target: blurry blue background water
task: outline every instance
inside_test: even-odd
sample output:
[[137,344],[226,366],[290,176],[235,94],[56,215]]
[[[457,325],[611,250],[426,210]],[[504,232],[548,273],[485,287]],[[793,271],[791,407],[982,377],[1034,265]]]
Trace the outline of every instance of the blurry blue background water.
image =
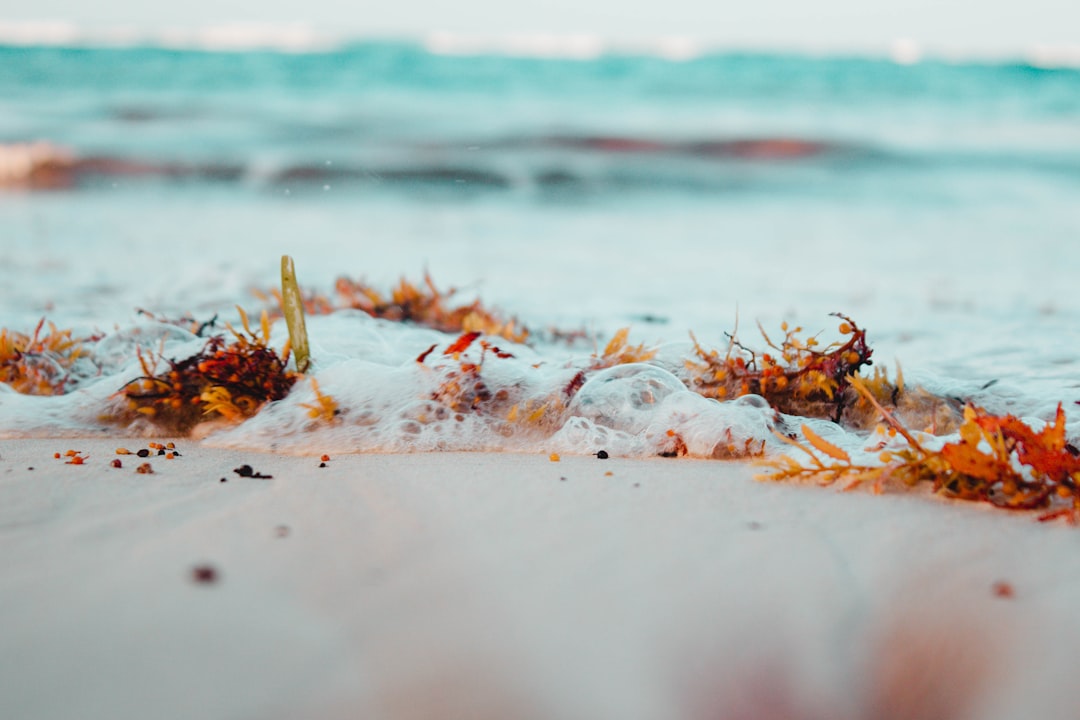
[[135,308],[208,314],[250,299],[249,288],[273,285],[280,253],[294,255],[303,284],[326,291],[339,273],[384,283],[430,270],[438,282],[465,288],[534,325],[586,326],[602,335],[629,323],[639,341],[684,340],[688,330],[717,345],[740,316],[744,335],[757,319],[770,328],[784,319],[832,331],[827,312],[844,311],[868,327],[880,361],[902,360],[908,374],[954,390],[1001,378],[1001,397],[1038,397],[1031,409],[1080,398],[1075,386],[1080,306],[1080,70],[1005,63],[966,64],[929,60],[908,66],[873,58],[716,54],[683,61],[615,53],[588,60],[439,55],[408,43],[361,43],[327,53],[191,52],[157,49],[0,48],[0,143],[42,140],[70,150],[78,161],[51,189],[0,188],[0,326],[30,328],[43,314],[64,324],[104,328],[131,320]]

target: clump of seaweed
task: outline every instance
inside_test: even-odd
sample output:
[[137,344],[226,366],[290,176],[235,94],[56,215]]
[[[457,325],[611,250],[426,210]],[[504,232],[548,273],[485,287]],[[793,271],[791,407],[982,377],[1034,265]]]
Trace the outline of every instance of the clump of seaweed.
[[0,328],[0,382],[5,383],[19,393],[34,395],[59,395],[68,392],[76,383],[78,379],[73,371],[78,361],[89,356],[83,343],[97,341],[100,337],[75,339],[71,329],[59,330],[52,322],[48,323],[48,332],[43,334],[46,321],[42,318],[31,335]]
[[[406,322],[432,328],[447,333],[478,332],[518,343],[525,343],[538,337],[550,342],[558,342],[573,345],[588,339],[588,333],[582,328],[570,330],[554,327],[536,333],[514,317],[507,318],[497,310],[486,306],[478,299],[469,303],[455,304],[453,298],[458,292],[457,288],[442,289],[436,286],[430,274],[425,274],[423,283],[413,283],[403,278],[387,293],[363,281],[341,276],[335,282],[336,300],[318,292],[297,290],[300,305],[307,315],[327,315],[343,309],[359,310],[375,318],[396,322]],[[267,304],[272,318],[284,316],[285,299],[281,290],[275,288],[267,291],[253,290],[254,296]]]
[[837,423],[855,400],[848,378],[858,374],[860,369],[871,364],[872,351],[866,341],[866,331],[845,315],[834,313],[842,321],[838,331],[848,339],[821,347],[816,336],[802,339],[802,327],[790,328],[787,323],[781,325],[785,337],[778,346],[758,325],[766,343],[774,352],[756,352],[743,345],[735,333],[728,334],[729,342],[725,352],[704,349],[693,336],[696,358],[687,361],[686,366],[690,374],[688,384],[691,389],[707,397],[724,400],[751,394],[761,395],[777,410],[786,414],[830,418]]
[[[212,336],[198,353],[181,360],[166,359],[159,353],[153,360],[139,350],[138,356],[144,374],[119,390],[132,411],[145,417],[157,425],[178,432],[187,432],[199,422],[216,418],[238,421],[254,415],[265,403],[285,397],[299,376],[287,368],[290,352],[287,344],[282,355],[268,346],[270,327],[267,315],[263,314],[260,333],[252,331],[246,313],[240,310],[243,333],[229,328],[234,338],[230,344],[224,335]],[[167,367],[159,372],[157,367],[162,360]]]
[[377,318],[395,321],[406,321],[433,328],[443,332],[475,332],[502,337],[513,342],[522,343],[529,337],[529,329],[520,326],[515,318],[505,319],[494,311],[487,308],[478,300],[457,306],[450,301],[457,292],[454,287],[444,291],[437,287],[429,274],[425,274],[423,285],[416,285],[402,279],[387,297],[368,284],[343,277],[337,279],[335,287],[342,307],[357,309]]
[[957,440],[932,450],[882,406],[862,381],[849,377],[852,387],[877,410],[885,424],[882,434],[899,435],[907,444],[898,450],[888,450],[888,441],[881,441],[876,449],[881,451],[875,463],[855,463],[847,452],[820,437],[804,424],[801,429],[808,446],[779,433],[778,438],[802,451],[807,457],[807,465],[783,454],[765,463],[773,469],[762,478],[780,480],[810,479],[827,485],[846,478],[849,489],[871,481],[875,491],[880,493],[885,483],[896,479],[909,487],[928,482],[935,493],[962,500],[984,502],[1007,510],[1049,510],[1038,519],[1045,521],[1065,516],[1074,524],[1080,520],[1080,452],[1065,439],[1065,412],[1059,403],[1054,421],[1037,431],[1013,415],[994,415],[972,404],[965,406]]

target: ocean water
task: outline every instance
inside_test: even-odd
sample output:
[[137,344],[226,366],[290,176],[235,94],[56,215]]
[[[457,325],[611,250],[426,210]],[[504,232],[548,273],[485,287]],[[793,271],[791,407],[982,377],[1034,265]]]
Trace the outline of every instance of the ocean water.
[[[283,451],[498,450],[655,454],[675,427],[695,455],[710,456],[720,436],[770,440],[769,410],[750,402],[721,403],[697,397],[679,382],[693,333],[705,346],[724,348],[734,327],[747,345],[761,347],[755,323],[774,333],[783,320],[836,340],[837,311],[867,327],[875,363],[947,397],[973,400],[995,411],[1046,419],[1064,402],[1073,438],[1080,432],[1080,292],[1080,70],[1008,63],[924,61],[909,65],[876,58],[714,53],[679,61],[639,54],[610,53],[586,59],[440,54],[418,44],[364,42],[322,52],[213,52],[142,48],[0,47],[0,327],[29,333],[42,317],[81,336],[100,335],[73,393],[48,399],[0,391],[0,433],[10,436],[145,431],[102,423],[123,384],[140,375],[135,346],[179,359],[204,342],[141,315],[237,320],[236,305],[258,310],[253,290],[276,285],[281,254],[293,255],[304,289],[329,293],[342,274],[387,289],[402,276],[418,282],[425,274],[535,328],[582,329],[586,339],[572,346],[536,338],[526,346],[497,341],[514,359],[485,359],[485,379],[523,403],[538,402],[573,377],[619,328],[630,326],[630,341],[662,348],[656,360],[624,370],[593,371],[558,425],[519,430],[480,414],[456,421],[432,399],[443,376],[414,362],[428,346],[448,347],[455,336],[351,313],[309,318],[317,380],[344,410],[335,424],[313,423],[302,406],[315,397],[306,379],[289,396],[240,426],[205,428],[209,442]],[[854,448],[862,439],[837,427],[830,436]],[[287,333],[279,321],[271,338],[279,347]]]

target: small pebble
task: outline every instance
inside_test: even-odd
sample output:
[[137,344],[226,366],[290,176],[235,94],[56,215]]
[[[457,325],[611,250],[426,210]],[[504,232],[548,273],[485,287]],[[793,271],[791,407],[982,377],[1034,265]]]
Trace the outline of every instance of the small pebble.
[[217,570],[213,566],[207,565],[200,565],[192,568],[191,575],[193,581],[199,584],[212,584],[217,582],[218,578]]
[[596,454],[597,459],[601,459],[601,460],[609,458],[609,454],[604,450],[599,450]]

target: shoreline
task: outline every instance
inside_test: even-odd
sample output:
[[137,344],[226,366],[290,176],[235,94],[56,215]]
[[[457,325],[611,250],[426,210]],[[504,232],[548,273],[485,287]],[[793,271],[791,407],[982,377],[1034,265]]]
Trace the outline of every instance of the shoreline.
[[[109,467],[117,446],[145,447],[143,438],[0,440],[0,593],[6,640],[0,651],[0,714],[10,717],[404,718],[563,718],[838,717],[842,718],[1070,716],[1071,616],[1080,598],[1074,528],[914,494],[884,495],[753,481],[757,469],[745,462],[613,458],[465,453],[334,456],[320,469],[319,458],[221,450],[182,440],[174,461],[151,456],[154,474],[136,474],[137,456],[121,456],[123,468]],[[70,448],[84,450],[89,460],[77,467],[52,457]],[[245,464],[273,479],[242,478],[232,470]]]

